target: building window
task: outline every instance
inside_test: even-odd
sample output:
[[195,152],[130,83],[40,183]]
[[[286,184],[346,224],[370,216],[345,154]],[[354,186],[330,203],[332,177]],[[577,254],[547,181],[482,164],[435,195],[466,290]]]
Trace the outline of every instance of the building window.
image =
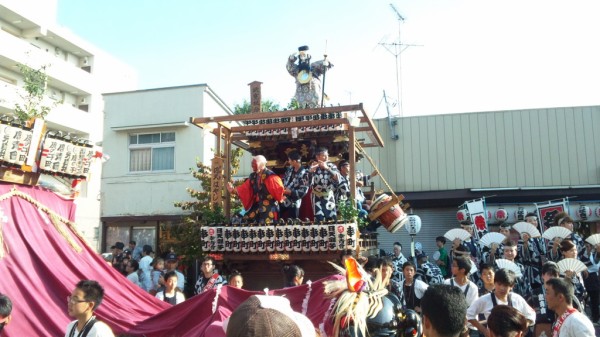
[[130,164],[130,172],[142,172],[165,171],[174,170],[175,140],[175,132],[161,132],[163,133],[141,134],[132,134],[129,136]]

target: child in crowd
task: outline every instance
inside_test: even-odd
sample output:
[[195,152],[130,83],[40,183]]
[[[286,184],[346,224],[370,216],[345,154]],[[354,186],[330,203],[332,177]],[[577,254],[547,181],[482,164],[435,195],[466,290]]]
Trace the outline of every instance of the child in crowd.
[[152,287],[149,292],[153,295],[160,291],[164,290],[164,279],[161,281],[164,275],[165,262],[163,258],[155,258],[152,263],[153,269],[151,273]]

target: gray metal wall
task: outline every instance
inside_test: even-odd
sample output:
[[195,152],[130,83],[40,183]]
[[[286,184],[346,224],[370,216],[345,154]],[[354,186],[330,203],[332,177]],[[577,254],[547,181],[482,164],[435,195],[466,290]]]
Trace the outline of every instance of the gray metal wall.
[[[593,106],[455,114],[397,118],[395,129],[400,139],[392,141],[387,119],[377,120],[376,125],[386,144],[384,148],[368,148],[367,152],[379,167],[381,172],[395,191],[426,191],[480,188],[573,186],[600,185],[600,106]],[[372,171],[371,165],[365,159],[357,167],[366,172]],[[377,188],[384,187],[378,179],[374,179]]]
[[[420,209],[414,209],[412,213],[417,215],[421,218],[422,224],[421,230],[415,238],[415,242],[421,242],[424,250],[430,257],[437,248],[435,244],[435,238],[445,233],[450,229],[458,227],[458,223],[456,219],[456,213],[457,209],[455,208],[442,208]],[[400,242],[403,247],[403,253],[406,257],[410,256],[410,245],[411,239],[405,228],[402,228],[395,233],[391,233],[382,227],[377,230],[379,234],[378,240],[379,248],[384,250],[388,253],[392,253],[392,247],[394,242]],[[445,247],[450,250],[450,243],[448,242]]]

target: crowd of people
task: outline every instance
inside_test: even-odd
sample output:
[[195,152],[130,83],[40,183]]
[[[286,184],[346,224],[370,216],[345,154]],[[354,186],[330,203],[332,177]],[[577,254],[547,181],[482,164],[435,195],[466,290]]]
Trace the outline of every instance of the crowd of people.
[[[367,271],[375,266],[390,274],[388,290],[400,298],[404,308],[422,312],[422,299],[429,286],[436,284],[446,284],[458,288],[464,296],[468,308],[465,316],[468,323],[466,333],[472,336],[516,336],[493,331],[488,319],[496,307],[505,305],[517,310],[519,315],[512,313],[507,317],[506,308],[498,312],[500,322],[506,322],[497,326],[523,326],[521,316],[528,322],[524,335],[533,335],[534,326],[538,334],[545,330],[548,337],[555,332],[554,336],[595,336],[594,327],[600,325],[599,289],[598,270],[600,263],[600,244],[594,246],[584,241],[573,229],[574,220],[565,213],[558,213],[554,219],[554,226],[562,226],[572,231],[566,238],[557,237],[550,240],[541,237],[534,238],[524,231],[516,242],[512,241],[510,225],[502,225],[499,232],[505,235],[504,241],[481,247],[478,238],[473,235],[473,226],[465,221],[460,226],[472,235],[467,240],[456,239],[452,241],[450,251],[445,250],[446,239],[443,235],[436,238],[438,250],[432,255],[435,261],[431,264],[418,245],[414,257],[405,257],[402,252],[402,244],[395,242],[391,255],[371,260],[364,265]],[[578,259],[588,268],[584,271],[560,270],[558,262],[564,259]],[[525,220],[539,229],[538,219],[535,213],[529,213]],[[501,264],[502,260],[512,261],[514,267]]]

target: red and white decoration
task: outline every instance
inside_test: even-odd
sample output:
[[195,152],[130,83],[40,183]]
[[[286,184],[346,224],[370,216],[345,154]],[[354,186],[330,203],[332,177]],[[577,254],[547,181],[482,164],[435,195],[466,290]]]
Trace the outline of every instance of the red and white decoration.
[[540,205],[536,204],[537,209],[537,213],[539,216],[539,220],[540,225],[543,225],[543,230],[544,230],[553,226],[554,218],[558,213],[567,211],[566,201],[564,198],[562,201],[556,202],[549,202],[544,205]]
[[499,222],[503,222],[507,221],[508,217],[508,213],[505,208],[500,208],[496,210],[494,214],[494,218]]
[[456,217],[459,222],[466,221],[468,218],[468,211],[466,209],[462,209],[457,212]]

